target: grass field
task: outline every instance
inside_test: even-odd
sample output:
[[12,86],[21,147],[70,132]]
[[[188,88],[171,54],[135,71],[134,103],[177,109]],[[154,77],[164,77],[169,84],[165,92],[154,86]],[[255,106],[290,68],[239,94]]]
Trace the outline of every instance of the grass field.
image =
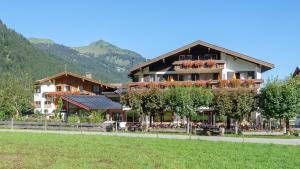
[[133,168],[139,168],[143,169],[150,168],[160,168],[164,169],[171,168],[178,169],[191,168],[228,168],[232,169],[237,168],[300,168],[300,146],[291,146],[264,144],[213,142],[194,140],[179,140],[167,139],[133,138],[108,136],[78,135],[71,135],[24,133],[0,132],[0,168],[118,168],[122,169]]

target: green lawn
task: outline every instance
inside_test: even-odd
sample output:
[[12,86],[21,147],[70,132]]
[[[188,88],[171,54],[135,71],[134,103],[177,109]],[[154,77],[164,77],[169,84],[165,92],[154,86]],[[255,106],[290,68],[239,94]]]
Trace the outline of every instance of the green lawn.
[[134,138],[107,136],[49,134],[0,132],[0,168],[118,168],[122,169],[131,168],[139,168],[143,169],[150,168],[160,168],[164,169],[171,168],[178,169],[191,168],[228,168],[232,169],[237,168],[299,168],[300,164],[300,146],[293,146],[241,143],[213,142],[194,140],[180,140],[166,139],[144,138]]

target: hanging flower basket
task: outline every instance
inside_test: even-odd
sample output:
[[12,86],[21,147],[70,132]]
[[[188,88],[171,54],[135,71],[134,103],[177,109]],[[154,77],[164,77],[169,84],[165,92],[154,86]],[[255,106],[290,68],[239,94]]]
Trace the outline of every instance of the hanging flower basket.
[[228,87],[228,86],[230,83],[230,81],[228,80],[219,80],[220,87]]
[[211,68],[215,65],[216,65],[216,61],[211,59],[210,58],[207,62],[206,60],[206,65]]
[[203,66],[204,65],[204,61],[198,60],[196,61],[194,61],[194,65],[199,68]]
[[206,82],[201,80],[195,82],[195,86],[205,86],[206,84]]
[[230,82],[233,87],[239,87],[241,84],[241,80],[239,79],[232,79]]

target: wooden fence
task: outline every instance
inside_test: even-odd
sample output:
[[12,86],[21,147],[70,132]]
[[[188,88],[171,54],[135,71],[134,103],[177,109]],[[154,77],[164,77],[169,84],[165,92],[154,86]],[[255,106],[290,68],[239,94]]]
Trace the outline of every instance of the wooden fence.
[[0,130],[1,128],[10,129],[23,129],[50,130],[63,130],[82,131],[112,131],[113,129],[113,124],[97,123],[75,123],[55,122],[46,122],[48,121],[40,122],[32,122],[14,121],[0,121]]

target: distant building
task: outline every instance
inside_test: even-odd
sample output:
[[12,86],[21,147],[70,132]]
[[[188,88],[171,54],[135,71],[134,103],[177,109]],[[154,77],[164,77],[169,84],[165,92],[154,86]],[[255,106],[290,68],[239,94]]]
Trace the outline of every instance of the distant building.
[[293,74],[293,76],[299,75],[300,73],[300,66],[298,66],[295,70]]
[[[300,127],[300,115],[299,113],[296,117],[295,121],[295,125],[296,127]],[[293,74],[293,78],[294,77],[300,74],[300,66],[298,66],[295,70]]]
[[[119,113],[118,116],[122,113],[122,108],[119,102],[115,102],[120,98],[116,98],[117,94],[113,92],[118,88],[111,85],[92,79],[92,76],[89,72],[86,76],[82,76],[74,73],[68,72],[64,72],[39,80],[35,81],[35,91],[34,95],[35,111],[49,115],[53,115],[53,114],[56,109],[59,98],[63,99],[64,106],[63,109],[69,114],[74,113],[80,109],[84,109],[87,111],[103,109],[108,110],[110,113],[115,112]],[[85,104],[90,105],[89,101],[94,101],[95,107],[86,106]],[[107,98],[104,94],[109,94],[112,98]],[[108,109],[113,109],[113,111],[109,111]],[[111,118],[113,115],[111,113]],[[99,97],[92,97],[97,96]]]

